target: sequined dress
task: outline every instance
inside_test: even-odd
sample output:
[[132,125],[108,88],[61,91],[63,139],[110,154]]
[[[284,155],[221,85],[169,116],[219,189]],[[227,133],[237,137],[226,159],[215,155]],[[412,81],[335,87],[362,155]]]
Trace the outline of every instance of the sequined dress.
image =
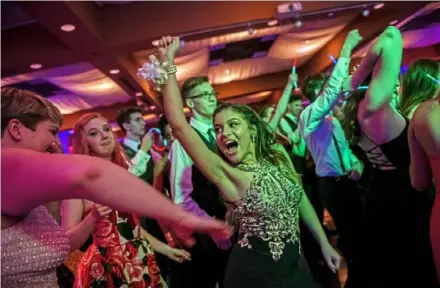
[[56,272],[56,268],[61,265],[66,258],[70,248],[70,243],[69,239],[64,231],[50,214],[44,206],[39,206],[31,211],[25,219],[17,224],[1,231],[1,286],[6,287],[35,288],[33,287],[46,288],[53,288],[58,287]]
[[117,211],[113,211],[108,218],[104,218],[99,221],[93,233],[93,243],[84,254],[78,267],[73,288],[104,287],[139,288],[167,288],[166,284],[161,277],[159,268],[156,261],[154,253],[146,239],[142,237],[138,218],[132,214],[122,213]]
[[258,288],[275,287],[279,288],[290,287],[305,287],[309,288],[318,287],[299,266],[299,253],[300,249],[299,236],[299,206],[303,192],[298,182],[287,177],[288,172],[284,171],[267,161],[261,161],[260,163],[249,165],[240,164],[238,168],[243,171],[254,172],[253,178],[244,198],[232,204],[234,213],[239,223],[239,240],[233,249],[228,263],[224,288],[247,287]]

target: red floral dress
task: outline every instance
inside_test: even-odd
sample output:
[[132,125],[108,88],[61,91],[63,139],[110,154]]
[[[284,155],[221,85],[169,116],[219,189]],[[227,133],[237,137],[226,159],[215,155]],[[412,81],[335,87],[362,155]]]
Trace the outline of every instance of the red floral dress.
[[155,259],[154,253],[147,240],[141,237],[140,230],[139,219],[135,216],[131,214],[119,213],[115,210],[109,218],[103,219],[98,223],[93,233],[93,243],[87,250],[83,256],[79,264],[74,284],[74,288],[99,287],[111,288],[115,287],[134,288],[167,288],[166,284],[160,276],[160,272]]

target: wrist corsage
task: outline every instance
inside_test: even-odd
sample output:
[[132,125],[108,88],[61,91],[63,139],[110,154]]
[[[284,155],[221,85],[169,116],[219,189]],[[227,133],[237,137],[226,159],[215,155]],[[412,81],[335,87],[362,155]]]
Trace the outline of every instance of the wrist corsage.
[[161,92],[166,83],[167,78],[168,80],[168,75],[175,74],[177,70],[175,65],[171,65],[167,62],[160,62],[154,55],[150,55],[148,62],[144,63],[142,67],[138,69],[137,75],[141,78],[148,81],[153,88],[158,92]]

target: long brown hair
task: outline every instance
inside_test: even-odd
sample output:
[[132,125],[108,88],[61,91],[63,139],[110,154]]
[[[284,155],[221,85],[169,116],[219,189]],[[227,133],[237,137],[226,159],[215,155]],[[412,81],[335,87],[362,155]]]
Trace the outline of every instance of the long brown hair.
[[299,180],[298,174],[288,164],[290,160],[285,155],[285,154],[275,148],[276,143],[275,139],[275,135],[270,129],[268,124],[261,119],[257,112],[256,112],[250,107],[246,105],[225,103],[217,107],[213,116],[214,117],[219,113],[225,110],[230,109],[239,114],[245,119],[249,127],[254,127],[256,132],[255,139],[255,152],[257,161],[267,160],[276,166],[282,171],[289,171],[287,177],[293,180]]
[[365,98],[366,89],[363,89],[352,92],[350,96],[345,103],[342,109],[342,114],[344,115],[341,120],[341,125],[344,131],[345,136],[350,145],[356,145],[359,141],[361,134],[361,132],[357,118],[358,107],[361,100]]
[[434,81],[427,76],[428,74],[435,78],[440,74],[440,63],[437,61],[429,59],[419,59],[411,64],[403,78],[400,108],[401,112],[407,117],[417,105],[436,96],[435,94],[439,88],[439,84]]
[[[93,119],[100,118],[106,121],[109,121],[103,117],[98,113],[89,113],[80,117],[80,118],[76,123],[74,127],[72,153],[85,155],[94,156],[91,151],[86,138],[86,132],[83,127]],[[117,140],[116,134],[112,131],[113,136],[115,140],[115,148],[113,152],[112,158],[112,162],[126,169],[129,167],[128,163],[129,163],[121,146]]]

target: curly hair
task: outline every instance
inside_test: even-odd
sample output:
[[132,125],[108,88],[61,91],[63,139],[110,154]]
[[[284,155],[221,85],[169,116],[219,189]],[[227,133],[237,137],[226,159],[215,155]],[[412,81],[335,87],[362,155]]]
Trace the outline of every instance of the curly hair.
[[[73,134],[72,141],[73,139],[72,152],[73,154],[77,154],[93,156],[93,155],[88,144],[87,145],[86,133],[84,130],[84,126],[92,120],[98,118],[105,119],[103,120],[108,121],[98,113],[90,113],[82,115],[76,123],[73,130]],[[129,162],[121,146],[117,140],[116,134],[112,131],[113,136],[115,141],[115,148],[113,152],[112,158],[112,162],[128,170],[128,164]]]
[[437,61],[429,59],[419,59],[411,64],[403,78],[402,85],[402,92],[400,105],[400,109],[403,114],[408,117],[417,105],[425,101],[433,98],[439,89],[439,85],[433,80],[428,78],[427,75],[428,74],[434,77],[438,76],[440,72],[440,63]]
[[[299,180],[299,177],[295,170],[290,167],[289,162],[290,161],[284,153],[275,148],[276,142],[275,135],[271,130],[268,124],[262,120],[260,116],[250,107],[246,105],[225,103],[217,107],[214,113],[214,117],[219,113],[225,110],[232,110],[235,112],[240,114],[247,123],[249,127],[254,127],[256,132],[255,139],[255,152],[257,161],[267,160],[276,166],[282,171],[288,171],[287,177],[292,180]],[[221,154],[224,159],[225,159],[225,155]]]

